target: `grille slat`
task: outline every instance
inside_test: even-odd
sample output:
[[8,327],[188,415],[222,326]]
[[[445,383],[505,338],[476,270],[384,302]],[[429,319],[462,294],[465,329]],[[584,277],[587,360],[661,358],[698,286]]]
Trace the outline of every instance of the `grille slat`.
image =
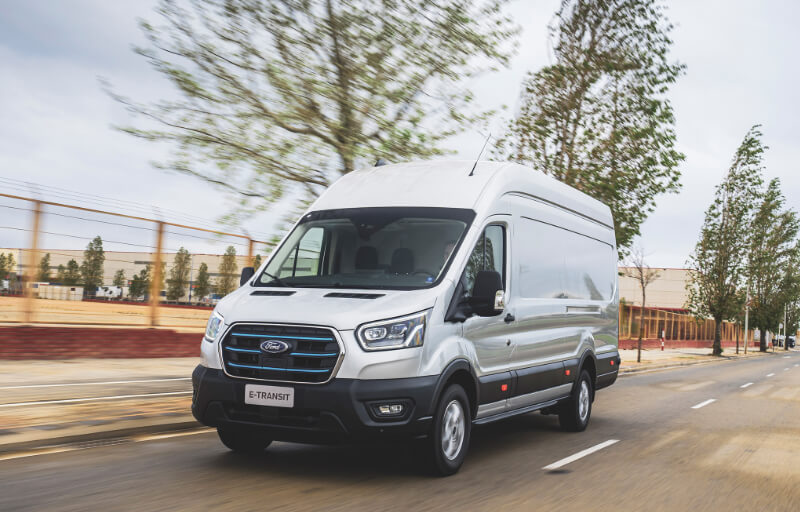
[[[261,324],[240,324],[234,326],[222,341],[222,354],[226,372],[230,375],[236,377],[264,380],[319,383],[329,380],[341,353],[340,347],[331,328]],[[277,340],[288,344],[290,349],[278,354],[267,353],[260,349],[261,343],[268,340]]]

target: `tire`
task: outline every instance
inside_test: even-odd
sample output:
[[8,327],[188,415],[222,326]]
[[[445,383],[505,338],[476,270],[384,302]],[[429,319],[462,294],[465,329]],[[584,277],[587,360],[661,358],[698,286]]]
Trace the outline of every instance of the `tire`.
[[428,439],[426,448],[429,468],[436,476],[449,476],[458,472],[467,454],[470,439],[472,420],[468,397],[462,387],[454,384],[448,387],[442,395],[436,409],[432,429]]
[[222,443],[231,450],[238,453],[243,453],[256,454],[261,453],[271,444],[272,440],[261,435],[258,431],[244,428],[218,427],[217,432]]
[[558,417],[561,428],[566,431],[573,432],[581,432],[585,430],[588,425],[590,419],[594,391],[592,381],[589,373],[584,369],[580,375],[578,380],[575,384],[570,398],[559,407]]

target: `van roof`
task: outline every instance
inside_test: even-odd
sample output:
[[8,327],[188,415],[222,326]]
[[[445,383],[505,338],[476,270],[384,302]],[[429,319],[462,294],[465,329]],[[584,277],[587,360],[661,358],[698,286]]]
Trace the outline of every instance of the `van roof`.
[[519,164],[504,162],[479,161],[472,176],[468,176],[475,162],[463,160],[434,160],[385,165],[361,169],[345,175],[331,185],[311,207],[310,211],[360,207],[441,207],[474,209],[479,215],[505,194],[522,194],[567,209],[611,227],[613,223],[610,210],[607,206],[593,198],[540,172]]

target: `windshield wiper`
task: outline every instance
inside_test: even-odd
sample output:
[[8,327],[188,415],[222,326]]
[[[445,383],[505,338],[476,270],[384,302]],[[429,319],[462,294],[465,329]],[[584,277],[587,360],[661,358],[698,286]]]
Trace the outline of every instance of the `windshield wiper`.
[[[288,287],[290,286],[276,276],[266,271],[263,271],[263,275],[264,274],[273,279],[273,281],[282,287]],[[265,283],[268,284],[270,283]]]

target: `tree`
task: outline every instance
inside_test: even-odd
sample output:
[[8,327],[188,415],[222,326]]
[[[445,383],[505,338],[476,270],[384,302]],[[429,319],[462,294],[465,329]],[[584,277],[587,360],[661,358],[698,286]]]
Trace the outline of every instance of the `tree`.
[[194,291],[195,297],[198,301],[201,300],[209,294],[211,288],[208,269],[208,265],[205,263],[201,263],[198,272],[196,280],[195,278]]
[[628,264],[624,271],[625,275],[636,280],[640,287],[642,300],[641,304],[638,331],[637,362],[641,362],[641,355],[643,332],[643,317],[646,304],[646,288],[661,275],[659,271],[651,268],[646,264],[644,250],[640,247],[633,249],[629,257]]
[[150,272],[150,265],[148,264],[144,269],[140,270],[139,274],[134,274],[129,289],[129,297],[136,299],[142,297],[148,293],[150,286],[150,281],[151,277]]
[[114,275],[113,281],[113,285],[117,287],[122,287],[126,286],[127,282],[125,274],[124,269],[118,269]]
[[762,134],[758,126],[753,126],[748,132],[736,151],[727,175],[716,188],[714,200],[707,210],[699,240],[687,263],[689,274],[687,307],[698,319],[713,317],[716,326],[713,347],[713,355],[721,355],[721,329],[723,320],[735,318],[745,299],[744,284],[747,272],[747,258],[750,241],[750,226],[762,183],[762,159],[766,148],[761,142]]
[[234,246],[228,246],[222,258],[218,271],[218,276],[216,282],[216,292],[222,296],[229,294],[236,289],[237,268],[236,259],[236,252]]
[[3,253],[0,253],[0,280],[10,279],[12,273],[14,273],[16,264],[15,259],[13,253],[9,252],[7,256]]
[[262,260],[262,258],[260,254],[257,254],[253,259],[252,266],[256,269],[258,269],[260,267]]
[[666,95],[670,86],[685,71],[685,66],[669,59],[671,24],[658,0],[563,0],[550,29],[553,63],[528,76],[523,83],[519,113],[508,125],[506,132],[496,143],[494,156],[527,164],[604,202],[612,209],[620,258],[640,230],[640,226],[655,207],[656,196],[679,190],[679,165],[685,156],[676,150],[673,108]]
[[84,259],[80,267],[80,271],[84,286],[84,293],[88,295],[95,295],[97,287],[101,286],[103,282],[103,268],[105,257],[101,237],[97,236],[88,244],[84,254]]
[[503,9],[508,0],[400,0],[380,3],[369,0],[323,0],[298,2],[293,0],[226,0],[192,1],[185,6],[177,0],[161,0],[157,9],[162,23],[141,22],[141,28],[150,44],[134,49],[175,86],[177,99],[142,105],[110,91],[110,95],[151,124],[145,127],[122,127],[123,131],[146,140],[173,143],[173,159],[158,166],[199,177],[241,197],[240,212],[274,203],[289,192],[300,192],[310,199],[336,178],[381,157],[393,161],[442,155],[441,141],[488,118],[489,112],[472,111],[473,95],[461,85],[479,72],[508,64],[517,30]]
[[58,274],[58,281],[65,286],[73,286],[78,285],[81,281],[80,269],[78,264],[75,259],[70,259],[67,264],[66,269],[63,265],[59,265]]
[[752,326],[760,330],[760,351],[767,351],[766,331],[777,331],[779,324],[783,323],[784,309],[787,304],[796,299],[798,291],[797,258],[798,245],[796,240],[800,225],[796,212],[785,208],[785,199],[780,190],[780,181],[776,178],[770,181],[756,212],[749,230],[750,240],[747,271],[751,292],[752,302],[750,310],[750,321]]
[[50,278],[50,253],[46,253],[41,259],[38,272],[36,278],[37,282],[49,282]]
[[182,246],[175,255],[173,266],[170,270],[170,276],[167,282],[167,299],[176,301],[181,299],[186,293],[186,288],[189,283],[189,278],[191,262],[191,257],[188,251]]

